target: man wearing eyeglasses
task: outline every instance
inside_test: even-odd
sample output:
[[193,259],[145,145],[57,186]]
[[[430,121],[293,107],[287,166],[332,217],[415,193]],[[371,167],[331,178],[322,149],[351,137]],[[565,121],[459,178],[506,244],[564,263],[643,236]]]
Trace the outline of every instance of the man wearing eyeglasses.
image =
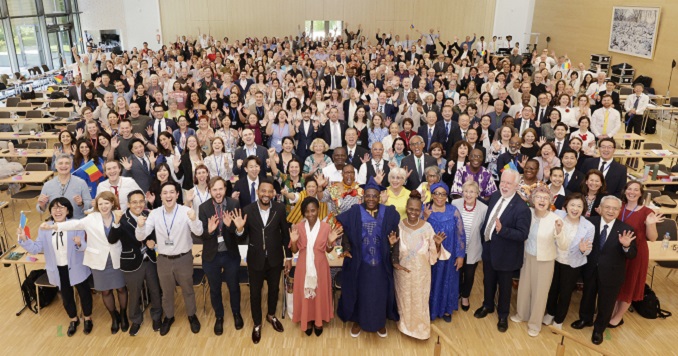
[[437,162],[436,159],[429,155],[424,153],[425,144],[424,140],[421,136],[415,135],[410,140],[410,149],[412,150],[412,154],[405,157],[401,163],[401,168],[405,168],[408,173],[411,172],[406,182],[405,187],[409,190],[417,189],[424,180],[425,169],[431,166],[436,166]]
[[161,104],[155,104],[152,110],[152,114],[155,119],[147,124],[146,130],[149,137],[157,148],[159,145],[158,140],[160,132],[167,131],[171,133],[178,128],[177,124],[173,120],[164,118],[165,111]]
[[600,158],[590,158],[585,161],[582,166],[582,172],[587,172],[592,169],[600,170],[603,174],[607,188],[607,193],[619,197],[621,197],[625,186],[627,182],[627,167],[613,160],[613,158],[616,147],[615,139],[607,137],[609,138],[604,138],[599,141],[599,146]]

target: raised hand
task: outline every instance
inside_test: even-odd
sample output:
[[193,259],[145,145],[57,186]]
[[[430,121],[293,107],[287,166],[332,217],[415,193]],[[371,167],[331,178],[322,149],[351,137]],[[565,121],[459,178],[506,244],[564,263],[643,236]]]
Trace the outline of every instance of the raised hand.
[[221,218],[222,218],[225,227],[230,227],[232,222],[232,218],[228,211],[224,211]]
[[154,132],[153,128],[151,126],[147,126],[145,130],[148,136],[151,137],[153,136]]
[[555,223],[556,233],[559,234],[561,233],[563,226],[563,224],[562,220],[558,219]]
[[188,210],[187,214],[188,218],[192,221],[195,221],[196,219],[196,214],[195,210],[191,208],[191,209]]
[[371,158],[370,159],[370,155],[369,153],[365,153],[363,157],[360,158],[361,162],[364,164],[366,164]]
[[579,244],[579,248],[580,252],[584,253],[588,251],[591,251],[592,249],[593,242],[582,238],[582,239]]
[[389,243],[392,247],[393,246],[399,241],[399,237],[398,237],[396,232],[394,231],[393,231],[388,235]]
[[211,235],[219,226],[220,220],[219,222],[219,218],[216,214],[214,215],[208,219],[208,231]]
[[113,213],[115,223],[117,224],[119,223],[121,218],[123,214],[123,211],[121,210],[115,210],[111,213]]
[[139,228],[143,228],[147,219],[147,217],[142,215],[137,218],[137,227]]
[[155,194],[154,194],[150,192],[146,192],[146,200],[150,205],[154,205],[153,204],[155,200]]
[[636,235],[635,237],[633,230],[627,230],[620,234],[619,235],[619,241],[625,249],[631,246],[632,241],[636,239]]
[[123,157],[120,161],[120,162],[125,170],[131,170],[132,166],[132,162],[126,157]]
[[521,168],[524,168],[526,164],[529,159],[529,157],[527,156],[523,156],[521,160],[518,163]]
[[83,201],[82,196],[78,194],[78,195],[73,196],[73,200],[75,201],[78,206],[82,206],[83,205]]
[[376,173],[374,178],[376,183],[380,185],[382,185],[383,180],[385,177],[385,172],[382,170],[378,170]]
[[173,167],[175,170],[176,171],[178,170],[181,164],[181,160],[180,156],[175,154],[174,156],[173,154]]
[[653,212],[647,216],[645,223],[648,225],[655,224],[663,222],[665,219],[663,214],[656,214]]
[[546,139],[543,135],[542,138],[541,136],[537,143],[538,146],[541,147],[546,143]]
[[334,243],[339,237],[343,235],[343,227],[339,225],[340,226],[334,226],[331,231],[328,237],[328,241],[330,245]]
[[25,233],[25,230],[19,227],[17,229],[17,234],[20,241],[26,241],[27,239],[27,237]]
[[243,229],[246,223],[247,218],[247,214],[243,216],[240,209],[234,209],[234,211],[230,212],[231,218],[236,227],[237,231]]
[[[426,205],[425,204],[423,211],[423,217],[424,221],[428,221],[427,220],[430,216],[432,212],[432,205],[430,204]],[[443,235],[444,237],[444,234]]]
[[292,225],[292,226],[289,230],[290,236],[290,240],[291,242],[296,244],[299,238],[299,235],[298,230],[296,225]]
[[120,144],[120,141],[118,136],[114,136],[111,140],[111,146],[114,150],[118,148]]
[[435,243],[436,247],[440,247],[443,241],[446,237],[446,234],[442,231],[438,232],[440,233],[435,234],[433,238]]
[[[187,202],[191,202],[193,201],[195,197],[195,193],[194,189],[191,189],[186,192],[186,197],[185,201]],[[197,190],[197,187],[196,188]]]
[[327,183],[327,181],[323,174],[319,172],[318,171],[315,175],[315,179],[319,187],[324,187]]

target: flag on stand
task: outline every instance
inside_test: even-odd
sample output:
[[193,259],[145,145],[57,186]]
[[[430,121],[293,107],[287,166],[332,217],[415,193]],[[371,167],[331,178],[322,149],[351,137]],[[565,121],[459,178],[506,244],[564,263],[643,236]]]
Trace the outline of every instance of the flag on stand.
[[20,217],[20,228],[24,230],[25,235],[30,239],[30,230],[28,226],[27,225],[27,218],[24,212],[22,211],[21,210]]
[[85,164],[82,168],[88,175],[91,182],[94,182],[101,178],[103,175],[99,168],[94,164],[93,160],[91,160]]

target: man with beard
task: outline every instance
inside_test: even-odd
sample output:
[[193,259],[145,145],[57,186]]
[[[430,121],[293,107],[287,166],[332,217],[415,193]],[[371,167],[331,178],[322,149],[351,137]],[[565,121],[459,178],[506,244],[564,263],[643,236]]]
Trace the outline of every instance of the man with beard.
[[521,142],[520,136],[513,136],[509,141],[509,150],[499,155],[497,159],[497,174],[500,176],[501,171],[504,169],[505,165],[512,162],[521,174],[522,174],[523,167],[519,164],[521,163],[529,157],[524,157],[520,152]]

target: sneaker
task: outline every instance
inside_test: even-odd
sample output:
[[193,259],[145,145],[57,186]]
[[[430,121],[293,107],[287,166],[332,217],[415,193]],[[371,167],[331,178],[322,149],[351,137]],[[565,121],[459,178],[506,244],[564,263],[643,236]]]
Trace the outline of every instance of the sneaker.
[[562,325],[564,324],[560,323],[553,323],[552,326],[560,330],[562,330]]
[[523,322],[523,320],[522,320],[516,315],[512,315],[511,317],[510,315],[510,320],[514,322],[519,323]]
[[382,330],[377,331],[377,334],[379,337],[386,338],[388,335],[386,328],[384,328],[382,334]]
[[528,335],[532,337],[536,337],[538,336],[540,332],[535,330],[529,329],[528,328],[528,332],[527,330]]
[[549,314],[545,314],[542,323],[545,325],[551,325],[553,322],[554,318],[555,317]]

